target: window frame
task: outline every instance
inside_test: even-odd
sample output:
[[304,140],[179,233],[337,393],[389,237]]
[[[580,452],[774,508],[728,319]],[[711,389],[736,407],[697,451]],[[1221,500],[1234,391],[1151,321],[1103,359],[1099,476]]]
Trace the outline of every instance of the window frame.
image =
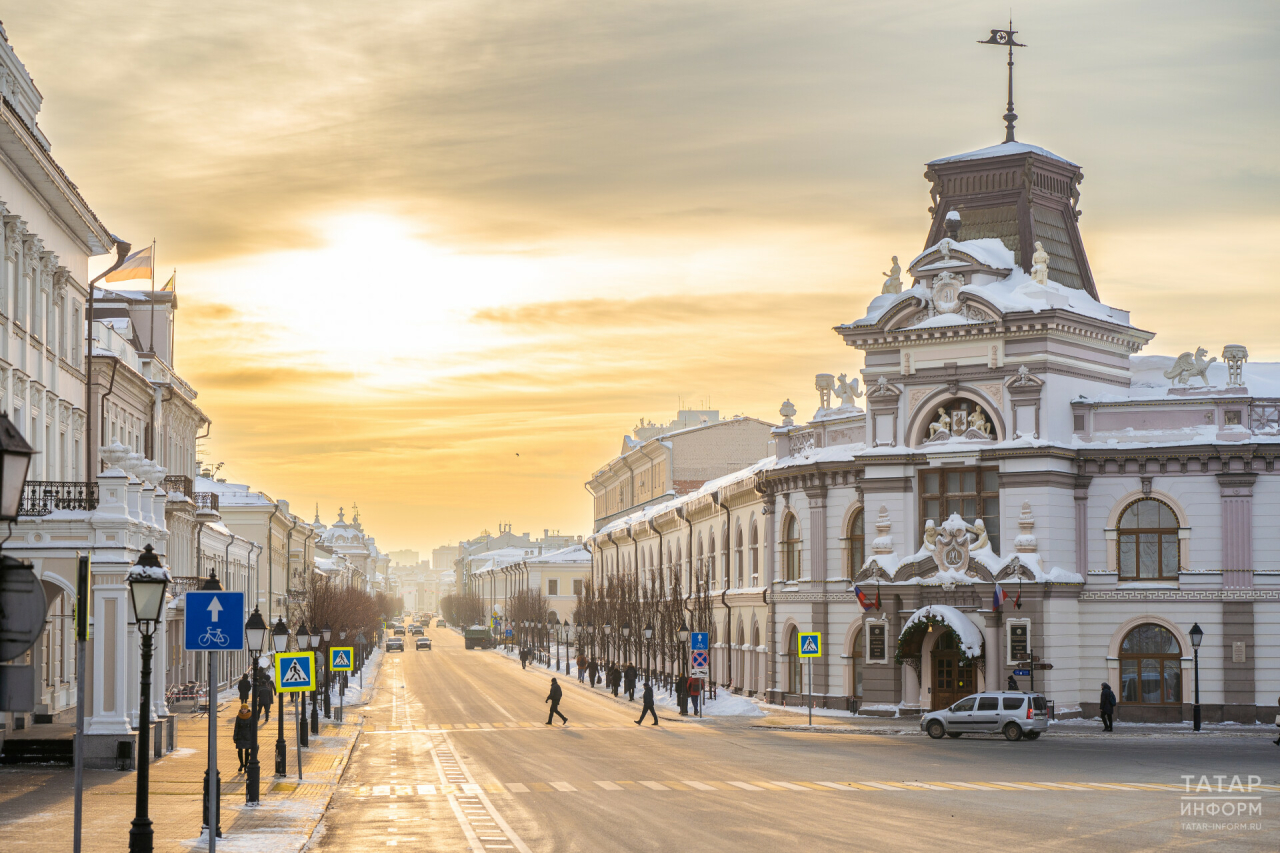
[[783,555],[784,580],[790,582],[799,580],[802,572],[801,566],[802,562],[802,535],[798,517],[793,513],[788,513],[784,520],[783,527],[784,535],[782,543]]
[[[1181,523],[1175,510],[1168,502],[1155,497],[1144,496],[1127,503],[1116,519],[1116,542],[1115,547],[1117,580],[1125,582],[1177,581],[1182,568]],[[1150,501],[1167,510],[1173,518],[1174,526],[1170,528],[1163,527],[1149,528],[1124,528],[1123,524],[1126,516],[1141,504]],[[1143,535],[1154,535],[1157,550],[1156,563],[1156,575],[1144,577],[1141,565],[1142,555],[1139,538]],[[1176,565],[1172,575],[1166,574],[1164,567],[1164,538],[1172,534]],[[1134,574],[1124,575],[1123,548],[1126,540],[1132,540],[1134,549]]]
[[866,560],[865,513],[865,508],[860,507],[855,510],[846,532],[846,559],[847,579],[852,581]]
[[[919,471],[917,479],[918,499],[918,522],[922,531],[925,527],[926,520],[932,519],[939,529],[951,513],[946,506],[949,500],[962,501],[971,498],[980,502],[979,511],[973,518],[964,517],[963,512],[959,513],[971,525],[979,518],[983,519],[993,553],[1000,554],[1001,516],[1001,499],[999,483],[999,470],[997,466],[963,466],[930,467]],[[975,474],[977,490],[973,492],[963,491],[951,492],[947,490],[947,474],[960,474],[962,483],[965,473]],[[926,491],[926,478],[931,475],[938,476],[938,492]],[[936,518],[927,512],[927,502],[935,499],[939,504]],[[995,490],[989,490],[984,487],[987,474],[996,476]],[[986,511],[988,501],[994,501],[995,507],[994,513]]]
[[[1133,626],[1126,632],[1119,645],[1117,660],[1120,676],[1119,695],[1121,703],[1153,706],[1174,707],[1183,705],[1182,644],[1177,632],[1156,622],[1144,622]],[[1125,642],[1134,634],[1141,629],[1148,626],[1155,627],[1169,634],[1177,650],[1176,652],[1124,652]],[[1142,662],[1148,660],[1157,661],[1160,680],[1159,694],[1161,698],[1159,702],[1148,702],[1143,699],[1142,682],[1143,667]],[[1126,661],[1137,661],[1138,699],[1125,699],[1124,673]],[[1175,698],[1166,700],[1168,662],[1173,662],[1178,678],[1177,694]]]

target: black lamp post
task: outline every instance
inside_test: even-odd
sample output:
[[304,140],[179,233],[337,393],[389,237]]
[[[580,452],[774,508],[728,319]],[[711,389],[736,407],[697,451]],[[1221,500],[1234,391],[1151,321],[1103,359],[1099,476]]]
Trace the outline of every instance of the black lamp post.
[[[299,691],[295,696],[295,702],[300,702],[296,709],[299,747],[304,748],[309,747],[309,732],[306,718],[307,710],[306,691]],[[299,652],[308,650],[310,643],[310,633],[304,620],[298,628],[295,634],[295,639]],[[301,756],[299,756],[299,765],[301,765]]]
[[1193,727],[1194,731],[1200,732],[1202,719],[1201,714],[1198,658],[1198,653],[1204,634],[1198,623],[1194,623],[1189,633],[1193,648],[1194,662],[1194,694],[1193,717]]
[[366,639],[363,631],[360,631],[355,639],[356,644],[359,652],[361,662],[360,667],[360,686],[363,687],[363,673],[364,651],[366,643]]
[[[278,700],[278,729],[275,753],[275,775],[279,777],[287,776],[287,748],[284,736],[284,709],[283,692],[277,694]],[[283,653],[288,650],[289,632],[283,617],[278,617],[278,621],[272,629],[271,636],[273,647],[276,653]]]
[[688,714],[688,687],[686,679],[687,673],[687,659],[688,655],[685,648],[685,644],[689,638],[690,632],[687,622],[683,620],[677,631],[679,660],[679,672],[681,679],[677,686],[677,690],[680,708],[679,713],[683,716]]
[[629,639],[631,631],[631,627],[629,621],[623,623],[621,630],[624,647],[624,651],[622,655],[624,663],[630,663],[630,643]]
[[572,642],[572,628],[570,620],[567,617],[563,622],[563,632],[565,648],[564,653],[565,658],[564,665],[564,672],[567,676],[570,672],[570,649],[569,647]]
[[246,804],[259,803],[260,795],[260,764],[258,758],[258,727],[257,723],[260,711],[258,682],[259,678],[259,660],[266,643],[268,628],[258,608],[256,606],[245,624],[246,640],[252,659],[252,742],[246,778]]
[[603,631],[605,638],[604,642],[606,663],[611,659],[612,653],[611,642],[612,626],[610,622],[606,621],[603,626]]
[[651,622],[644,627],[643,632],[646,649],[646,664],[650,680],[652,680],[652,669],[653,665],[652,640],[654,633],[654,628]]
[[328,654],[332,633],[331,628],[326,625],[321,631],[321,635],[324,643],[324,662],[325,666],[324,673],[324,692],[323,696],[324,716],[327,720],[331,718],[330,677]]
[[[164,607],[166,587],[171,578],[167,569],[162,566],[149,543],[126,578],[141,639],[140,699],[138,738],[136,793],[136,811],[129,835],[129,853],[151,853],[153,846],[153,830],[149,812],[148,789],[149,781],[152,638],[156,625],[161,619]],[[9,499],[7,493],[1,500]]]
[[[318,735],[319,731],[318,690],[313,690],[311,700],[311,733]],[[310,634],[310,648],[314,650],[320,649],[321,634],[313,621]],[[315,655],[313,678],[313,682],[318,688],[319,684],[318,672],[322,662],[319,658],[323,655]]]

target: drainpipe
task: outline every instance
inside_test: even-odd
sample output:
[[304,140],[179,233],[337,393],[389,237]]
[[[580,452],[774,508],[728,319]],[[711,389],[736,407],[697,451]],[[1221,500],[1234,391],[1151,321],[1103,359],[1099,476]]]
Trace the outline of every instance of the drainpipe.
[[293,532],[300,520],[296,517],[287,534],[286,549],[286,577],[285,581],[286,587],[285,617],[286,623],[289,623],[289,598],[288,596],[291,571],[292,551],[291,545]]
[[[732,688],[732,610],[727,600],[728,582],[722,586],[721,603],[725,607],[727,619],[726,623],[727,627],[723,648],[725,649],[726,661],[726,685]],[[724,512],[723,519],[724,545],[728,545],[731,527],[731,514],[720,498],[718,491],[713,497],[718,509]],[[729,576],[732,577],[732,568],[729,564]]]
[[88,491],[96,480],[95,447],[93,439],[93,427],[95,416],[93,410],[93,318],[95,299],[95,287],[97,283],[122,265],[131,251],[131,245],[112,235],[117,253],[116,261],[106,270],[89,282],[85,321],[86,346],[85,351],[85,386],[86,394],[85,449],[86,459],[85,480]]

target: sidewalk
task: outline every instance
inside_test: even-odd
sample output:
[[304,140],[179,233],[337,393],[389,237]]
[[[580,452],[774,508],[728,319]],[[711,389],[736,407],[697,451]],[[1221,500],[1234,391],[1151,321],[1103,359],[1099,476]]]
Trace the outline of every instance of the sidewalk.
[[[216,849],[230,853],[291,853],[304,847],[324,812],[346,766],[363,724],[363,715],[352,705],[367,702],[356,689],[348,688],[345,724],[320,718],[320,735],[311,735],[309,748],[303,750],[303,780],[299,783],[292,699],[286,697],[285,729],[289,777],[274,777],[274,746],[277,735],[276,703],[269,723],[259,726],[260,804],[253,808],[245,805],[245,776],[236,772],[237,758],[232,735],[238,700],[218,704],[218,760],[222,778],[221,823],[223,834]],[[208,717],[177,714],[175,751],[150,764],[149,809],[155,835],[154,850],[170,853],[208,850],[207,838],[201,838],[203,774],[207,765]],[[20,765],[0,768],[0,827],[5,853],[46,853],[72,850],[73,798],[73,770],[61,767]],[[136,774],[102,770],[85,771],[83,850],[90,853],[125,850],[135,807]],[[371,696],[381,657],[371,659],[365,675],[365,696]]]

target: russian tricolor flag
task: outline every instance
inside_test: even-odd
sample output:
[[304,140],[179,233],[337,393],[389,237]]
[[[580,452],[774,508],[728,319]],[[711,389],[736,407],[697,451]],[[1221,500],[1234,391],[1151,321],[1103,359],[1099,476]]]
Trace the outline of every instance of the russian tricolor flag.
[[874,605],[868,601],[866,595],[859,587],[855,586],[854,591],[856,597],[865,610],[871,609]]
[[993,599],[993,609],[999,609],[1003,603],[1009,596],[1001,587],[998,583],[995,585]]

